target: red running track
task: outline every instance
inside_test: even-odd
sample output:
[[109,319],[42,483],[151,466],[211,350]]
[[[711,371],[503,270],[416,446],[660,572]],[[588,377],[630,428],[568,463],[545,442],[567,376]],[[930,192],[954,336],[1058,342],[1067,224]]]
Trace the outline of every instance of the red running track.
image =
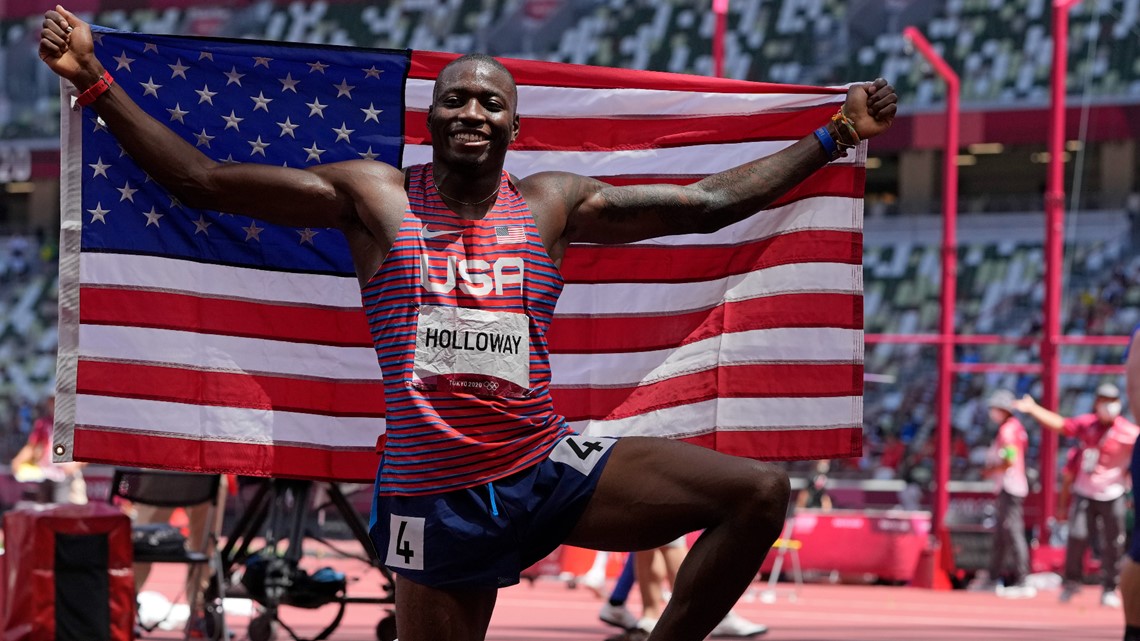
[[[1087,589],[1066,605],[1058,604],[1056,591],[1043,592],[1031,600],[1003,600],[992,594],[937,591],[900,587],[833,585],[806,585],[794,601],[790,600],[791,585],[781,584],[776,603],[765,604],[754,597],[765,586],[760,584],[736,606],[737,613],[769,625],[771,630],[763,639],[775,641],[947,641],[975,640],[998,641],[1118,641],[1123,631],[1122,612],[1100,607],[1096,588]],[[603,601],[586,588],[571,589],[557,580],[541,580],[502,590],[487,638],[491,641],[601,641],[616,631],[598,621],[597,612]],[[308,557],[303,565],[311,570],[328,564],[347,573],[349,580],[348,596],[372,596],[380,594],[380,575],[357,561]],[[375,638],[375,626],[384,613],[383,606],[348,604],[344,620],[330,638],[335,640],[369,641]],[[327,606],[317,610],[282,609],[282,619],[304,636],[313,637],[334,615]],[[146,588],[174,597],[185,574],[180,566],[157,566]],[[248,616],[229,616],[228,621],[238,640],[247,638]],[[177,639],[181,636],[174,632],[155,631],[144,639]],[[631,606],[637,612],[636,596]]]

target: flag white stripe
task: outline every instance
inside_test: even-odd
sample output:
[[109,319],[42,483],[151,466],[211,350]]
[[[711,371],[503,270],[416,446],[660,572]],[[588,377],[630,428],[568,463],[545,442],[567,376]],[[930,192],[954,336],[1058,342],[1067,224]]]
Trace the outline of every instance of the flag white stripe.
[[621,419],[605,420],[571,421],[570,425],[576,430],[591,436],[662,436],[678,438],[697,436],[711,432],[714,425],[718,431],[739,431],[758,430],[771,431],[838,428],[861,425],[862,397],[846,397],[812,398],[722,398],[661,409]]
[[[564,171],[588,176],[647,175],[702,175],[720,172],[759,158],[768,156],[790,146],[796,141],[756,141],[752,142],[707,144],[679,147],[610,151],[547,151],[509,150],[503,167],[512,174],[521,177],[545,171]],[[431,162],[432,150],[429,145],[409,145],[404,147],[403,164],[407,166]],[[832,161],[832,165],[854,165],[857,161],[858,153]]]
[[785,293],[830,292],[858,294],[862,291],[861,266],[831,263],[793,263],[718,279],[687,283],[659,283],[571,284],[566,286],[556,308],[556,316],[589,315],[631,315],[668,313],[711,308],[723,302],[732,302]]
[[722,334],[676,348],[639,352],[576,354],[551,354],[552,385],[558,387],[599,386],[624,386],[655,382],[724,365],[776,362],[861,362],[862,331],[832,328],[776,328]]
[[157,291],[188,292],[207,297],[230,298],[272,303],[296,304],[342,308],[361,308],[360,288],[356,278],[286,272],[211,264],[173,258],[100,252],[82,254],[80,261],[81,280],[86,285],[101,285]]
[[[522,84],[518,86],[518,108],[520,117],[537,116],[552,118],[610,118],[633,117],[744,115],[781,112],[828,104],[841,104],[845,98],[844,94],[793,93],[727,93],[626,88],[602,89],[543,86]],[[426,112],[431,102],[434,81],[421,79],[408,79],[405,89],[406,109]]]
[[[256,373],[363,380],[380,380],[380,371],[372,348],[338,347],[203,334],[161,329],[80,325],[80,355],[85,358],[129,361],[138,363],[183,366],[227,372]],[[830,328],[775,328],[723,334],[677,348],[642,352],[597,354],[551,354],[554,386],[625,386],[659,381],[723,365],[777,362],[857,362],[862,336],[860,331]]]
[[336,347],[293,342],[195,333],[182,331],[105,325],[84,325],[80,325],[80,355],[85,358],[128,361],[144,363],[183,365],[223,372],[256,373],[356,380],[380,380],[381,374],[375,351],[369,347]]
[[[196,292],[203,296],[341,308],[355,308],[361,305],[360,290],[356,278],[285,272],[210,264],[171,258],[99,252],[82,254],[80,260],[80,278],[84,284],[136,288],[155,291]],[[710,234],[691,234],[645,240],[630,245],[688,247],[733,245],[797,231],[826,230],[860,232],[862,223],[862,208],[852,206],[862,201],[835,197],[815,197],[772,209]],[[771,274],[774,279],[788,270],[810,267],[810,262],[761,270],[754,274]],[[844,289],[852,279],[848,277],[824,290]],[[560,301],[559,312],[582,313],[575,307],[565,307]],[[692,309],[695,305],[685,304],[655,309]],[[677,285],[647,284],[637,287],[672,288]],[[710,287],[718,287],[724,280],[706,281]],[[703,283],[690,283],[680,287],[703,286]],[[814,287],[810,279],[804,286]],[[615,299],[614,304],[623,303],[623,299]],[[569,285],[567,292],[579,286]]]
[[[585,314],[630,315],[667,313],[710,308],[723,301],[740,301],[762,296],[809,291],[839,292],[857,294],[862,290],[861,266],[832,263],[792,263],[723,278],[685,283],[634,283],[570,284],[566,286],[556,308],[556,315],[580,315]],[[290,287],[283,287],[271,279],[245,280],[245,272],[257,272],[260,277],[262,271],[228,267],[231,276],[226,279],[209,279],[213,266],[187,261],[148,258],[137,265],[146,269],[117,269],[114,259],[121,258],[133,263],[138,257],[126,255],[117,256],[102,254],[83,254],[84,280],[85,284],[194,294],[194,289],[207,282],[203,296],[269,303],[279,302],[304,304],[305,300]],[[309,286],[320,301],[334,307],[359,308],[359,289],[354,280],[313,276],[314,284]],[[305,284],[295,275],[288,275],[292,285]],[[348,305],[349,299],[357,299],[354,307]]]
[[314,445],[324,448],[370,448],[375,446],[376,438],[384,431],[385,419],[360,417],[334,417],[282,411],[214,406],[86,394],[77,394],[76,423],[82,425],[106,427],[124,431],[154,434],[158,433],[204,440],[259,444],[295,444]]

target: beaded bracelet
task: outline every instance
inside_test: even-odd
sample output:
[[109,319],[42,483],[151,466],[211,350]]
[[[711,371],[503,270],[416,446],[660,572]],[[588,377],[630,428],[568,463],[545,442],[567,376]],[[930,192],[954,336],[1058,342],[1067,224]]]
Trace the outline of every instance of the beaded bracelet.
[[85,107],[91,104],[100,96],[108,90],[114,82],[114,80],[109,71],[105,71],[103,75],[92,85],[84,91],[77,97],[76,104],[80,107]]

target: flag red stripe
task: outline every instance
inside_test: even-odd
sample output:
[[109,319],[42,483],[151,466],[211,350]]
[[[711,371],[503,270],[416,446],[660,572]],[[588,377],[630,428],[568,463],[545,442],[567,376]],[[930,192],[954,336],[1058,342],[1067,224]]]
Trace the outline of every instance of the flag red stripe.
[[251,338],[293,341],[334,346],[372,347],[366,316],[362,309],[342,309],[275,304],[266,302],[211,298],[187,294],[84,285],[80,288],[81,322],[87,324],[128,325],[161,329],[186,330]]
[[556,409],[570,420],[612,420],[626,418],[647,412],[719,398],[742,397],[761,398],[800,397],[860,396],[863,388],[863,366],[855,364],[758,364],[719,367],[640,386],[609,388],[552,388]]
[[[650,119],[632,118],[549,118],[526,116],[521,119],[520,136],[510,146],[517,151],[570,151],[599,152],[678,147],[684,146],[800,139],[825,123],[836,110],[836,105],[822,105],[817,107],[795,111],[737,115],[659,117]],[[430,145],[430,137],[424,112],[410,110],[405,112],[405,143],[414,145]],[[589,136],[581,135],[588,130]]]
[[[531,60],[501,59],[519,85],[529,85],[605,89],[645,89],[696,92],[739,93],[755,94],[764,93],[805,94],[813,95],[828,94],[846,94],[846,88],[827,88],[771,83],[762,83],[675,73],[609,68]],[[434,80],[445,65],[459,56],[451,53],[424,51],[412,51],[408,77],[414,79]]]
[[597,245],[572,245],[567,251],[561,268],[565,283],[659,282],[664,283],[689,282],[721,278],[784,264],[816,262],[862,265],[862,234],[857,232],[810,230],[791,232],[764,239],[731,246]]
[[808,328],[830,327],[860,330],[863,326],[862,296],[836,293],[798,293],[758,297],[746,300],[723,303],[711,309],[649,316],[586,317],[555,316],[548,334],[551,353],[606,353],[665,349],[695,342],[724,333],[781,327]]
[[728,454],[763,460],[798,460],[844,458],[862,456],[863,426],[853,426],[830,429],[812,429],[781,431],[762,431],[756,430],[734,431],[721,431],[696,437],[681,439],[687,442],[706,447]]
[[328,416],[349,416],[384,417],[383,387],[381,381],[327,381],[256,374],[223,372],[140,364],[82,360],[77,365],[77,393],[216,406],[296,412]]
[[264,445],[223,441],[202,440],[140,434],[133,432],[108,431],[99,426],[77,425],[74,434],[74,450],[82,452],[84,461],[117,465],[126,461],[141,467],[199,472],[215,472],[220,469],[228,473],[281,478],[300,478],[346,482],[373,482],[380,457],[374,450],[323,450],[316,446],[300,447],[282,444]]

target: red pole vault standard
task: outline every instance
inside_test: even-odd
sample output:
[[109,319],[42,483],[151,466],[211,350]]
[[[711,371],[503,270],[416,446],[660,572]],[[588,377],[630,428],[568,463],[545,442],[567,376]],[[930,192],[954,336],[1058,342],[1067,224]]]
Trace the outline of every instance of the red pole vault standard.
[[938,413],[935,476],[936,485],[932,508],[933,533],[941,545],[941,555],[938,561],[942,570],[948,573],[953,567],[952,549],[946,524],[950,460],[951,381],[953,376],[956,290],[956,222],[958,202],[958,182],[957,159],[959,144],[959,76],[934,49],[920,31],[914,27],[907,27],[903,34],[918,50],[947,85],[946,122],[944,149],[942,197],[943,216],[941,305],[939,340],[937,409]]
[[[1043,386],[1042,405],[1055,411],[1059,409],[1059,350],[1062,271],[1063,267],[1064,177],[1065,107],[1067,67],[1068,11],[1078,0],[1053,0],[1053,52],[1050,125],[1048,135],[1049,160],[1045,201],[1046,224],[1045,237],[1045,291],[1043,315],[1043,335],[1041,345],[1042,380]],[[1049,430],[1042,430],[1041,467],[1043,508],[1041,512],[1040,541],[1049,541],[1055,506],[1057,436]]]
[[713,41],[712,45],[713,49],[713,55],[714,73],[715,77],[724,77],[724,63],[726,28],[727,16],[729,0],[713,0],[712,5],[713,11],[715,15],[715,28]]

